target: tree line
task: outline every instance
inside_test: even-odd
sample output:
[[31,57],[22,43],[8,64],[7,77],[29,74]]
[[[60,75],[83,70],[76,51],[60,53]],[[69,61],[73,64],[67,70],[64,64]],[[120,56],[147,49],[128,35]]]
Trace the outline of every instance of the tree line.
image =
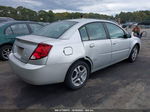
[[19,6],[16,8],[5,6],[0,6],[0,17],[10,17],[15,19],[16,20],[25,20],[32,21],[47,22],[51,22],[60,20],[69,19],[74,19],[83,17],[84,18],[89,18],[102,19],[113,20],[115,21],[120,20],[121,23],[130,22],[139,22],[147,20],[150,20],[150,11],[144,11],[126,12],[121,12],[121,13],[114,16],[104,15],[105,14],[89,13],[81,13],[77,12],[73,13],[66,12],[60,13],[55,13],[52,11],[51,10],[47,11],[44,10],[36,11],[20,6]]

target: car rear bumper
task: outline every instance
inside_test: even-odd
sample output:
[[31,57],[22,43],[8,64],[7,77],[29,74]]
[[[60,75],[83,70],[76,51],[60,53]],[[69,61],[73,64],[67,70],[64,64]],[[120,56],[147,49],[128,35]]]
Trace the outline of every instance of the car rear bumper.
[[16,75],[17,75],[26,82],[34,85],[41,85],[57,83],[63,82],[65,78],[67,71],[69,67],[69,64],[62,63],[50,65],[35,65],[27,63],[27,64],[24,63],[18,60],[13,54],[12,52],[9,56],[9,62],[11,67]]

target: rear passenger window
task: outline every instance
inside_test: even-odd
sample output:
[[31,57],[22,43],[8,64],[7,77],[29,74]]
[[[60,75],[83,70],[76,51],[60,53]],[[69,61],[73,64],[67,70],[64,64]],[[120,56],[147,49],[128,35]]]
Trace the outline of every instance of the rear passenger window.
[[34,32],[42,28],[44,26],[37,24],[29,24],[31,28],[32,32]]
[[7,35],[9,35],[13,34],[13,33],[10,27],[8,27],[5,31],[6,36]]
[[106,39],[106,32],[105,31],[102,23],[93,23],[86,25],[86,26],[89,36],[90,40],[97,40]]
[[15,25],[11,25],[11,29],[12,28],[14,34],[29,34],[29,32],[28,28],[26,24],[13,24]]
[[89,40],[86,30],[86,28],[84,27],[80,28],[79,30],[81,37],[81,39],[85,41],[88,40]]

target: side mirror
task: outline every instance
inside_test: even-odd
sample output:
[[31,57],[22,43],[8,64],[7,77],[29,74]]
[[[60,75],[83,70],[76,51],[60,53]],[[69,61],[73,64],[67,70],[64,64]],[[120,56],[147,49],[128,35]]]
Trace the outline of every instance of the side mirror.
[[144,31],[139,35],[142,37],[147,37],[147,33],[148,32]]
[[126,34],[125,33],[124,38],[131,38],[131,35],[130,34]]

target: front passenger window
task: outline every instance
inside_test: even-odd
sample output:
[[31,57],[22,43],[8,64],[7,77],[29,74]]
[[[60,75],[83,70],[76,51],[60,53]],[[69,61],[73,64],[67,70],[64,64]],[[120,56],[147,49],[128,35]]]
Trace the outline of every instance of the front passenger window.
[[34,24],[29,24],[32,31],[32,32],[36,32],[37,31],[43,27],[42,25],[36,24],[32,23]]
[[112,39],[119,38],[123,38],[124,36],[124,31],[119,27],[115,25],[110,23],[106,23],[107,28],[109,32],[111,40]]

